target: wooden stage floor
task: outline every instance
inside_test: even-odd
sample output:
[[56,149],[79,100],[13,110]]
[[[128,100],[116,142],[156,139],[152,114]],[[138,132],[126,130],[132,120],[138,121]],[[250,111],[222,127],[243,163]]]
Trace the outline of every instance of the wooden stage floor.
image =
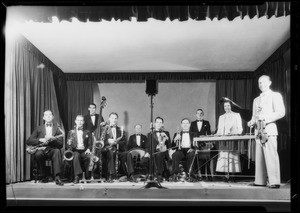
[[193,183],[187,182],[164,182],[160,184],[167,189],[161,189],[153,187],[147,189],[143,188],[148,182],[131,183],[133,182],[95,183],[77,184],[67,183],[63,186],[57,186],[54,182],[46,183],[23,182],[6,185],[7,202],[7,206],[47,206],[51,205],[62,206],[86,206],[84,205],[95,206],[126,205],[172,205],[213,206],[217,205],[222,206],[260,206],[269,211],[290,211],[290,183],[282,183],[280,189],[271,189],[264,187],[248,186],[252,181],[225,182],[221,181],[208,182],[201,181]]

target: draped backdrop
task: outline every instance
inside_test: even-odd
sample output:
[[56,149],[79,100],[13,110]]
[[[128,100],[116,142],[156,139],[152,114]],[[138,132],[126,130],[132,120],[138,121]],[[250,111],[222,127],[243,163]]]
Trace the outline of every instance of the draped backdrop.
[[[278,122],[279,130],[278,147],[283,175],[289,176],[290,167],[289,160],[291,134],[290,117],[290,72],[289,63],[287,55],[290,50],[290,40],[286,42],[268,59],[254,72],[240,73],[231,72],[221,73],[202,73],[198,72],[188,73],[159,73],[129,74],[121,73],[103,74],[99,73],[95,75],[89,74],[65,74],[45,56],[33,45],[23,37],[21,36],[12,40],[8,39],[6,45],[5,74],[5,97],[4,108],[5,118],[4,122],[5,130],[5,151],[6,183],[30,180],[30,156],[26,152],[25,141],[33,131],[35,127],[43,123],[43,112],[47,109],[51,109],[54,113],[56,122],[60,123],[61,126],[66,128],[66,132],[74,127],[74,119],[77,114],[86,114],[89,103],[93,101],[93,88],[95,84],[107,81],[115,83],[122,82],[143,82],[148,78],[153,78],[163,82],[188,82],[192,77],[194,81],[199,81],[214,80],[216,83],[216,103],[221,99],[219,98],[226,96],[241,106],[251,110],[253,100],[259,93],[257,82],[258,77],[263,74],[267,74],[271,76],[272,82],[272,89],[279,92],[283,95],[287,112],[285,117]],[[217,119],[223,112],[222,106],[216,104],[216,113],[215,118]],[[244,129],[247,129],[244,122]]]
[[5,119],[4,123],[5,129],[5,151],[6,173],[6,183],[30,180],[30,175],[31,156],[25,152],[26,148],[25,142],[31,134],[36,126],[43,124],[43,112],[48,109],[52,110],[55,117],[54,122],[59,123],[64,130],[64,125],[60,118],[61,113],[59,109],[58,95],[64,93],[55,89],[54,77],[60,70],[54,65],[28,41],[24,38],[20,36],[13,40],[8,39],[6,45],[5,76],[5,96],[4,107]]

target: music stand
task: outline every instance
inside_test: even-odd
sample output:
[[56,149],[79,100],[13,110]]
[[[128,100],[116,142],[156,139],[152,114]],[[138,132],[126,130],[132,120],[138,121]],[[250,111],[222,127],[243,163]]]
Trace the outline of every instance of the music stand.
[[[161,186],[161,184],[156,180],[154,180],[154,169],[153,150],[153,131],[153,95],[154,97],[156,93],[157,95],[157,88],[154,89],[152,88],[149,89],[147,84],[146,92],[150,98],[150,112],[151,110],[150,117],[151,126],[150,139],[150,164],[149,179],[146,185],[141,188],[145,188],[145,189],[153,187],[166,189],[166,187]],[[157,86],[157,84],[156,80],[150,80],[150,83],[155,83]],[[148,85],[148,82],[147,83]],[[152,85],[153,87],[153,84]],[[148,177],[147,178],[148,180]]]

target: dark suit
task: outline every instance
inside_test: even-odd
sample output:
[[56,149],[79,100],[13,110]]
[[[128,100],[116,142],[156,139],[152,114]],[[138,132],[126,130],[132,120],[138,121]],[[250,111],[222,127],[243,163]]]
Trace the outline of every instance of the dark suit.
[[197,120],[191,122],[190,131],[196,133],[195,137],[199,137],[201,135],[211,135],[211,132],[210,125],[209,121],[205,120],[201,121],[203,122],[200,131],[198,130],[197,121]]
[[[132,149],[136,148],[140,148],[145,150],[146,148],[147,141],[147,137],[145,135],[141,134],[140,142],[140,146],[138,146],[137,142],[137,138],[136,134],[134,134],[130,136],[127,146],[128,151],[126,154],[127,172],[129,177],[134,171],[133,162],[133,158],[131,154],[128,152]],[[141,165],[143,166],[147,166],[148,161],[149,163],[149,158],[147,159],[142,158],[140,162]]]
[[[206,170],[209,172],[207,173],[214,174],[215,162],[216,164],[215,159],[211,159],[217,154],[216,148],[215,145],[214,148],[210,149],[213,151],[207,152],[199,152],[199,162],[201,169],[201,173],[204,174],[205,172],[205,168],[204,163],[209,160],[211,160],[210,165],[210,169]],[[197,124],[197,120],[196,120],[192,122],[191,123],[190,131],[194,132],[197,136],[198,137],[202,135],[211,135],[211,132],[210,125],[209,121],[203,120],[202,126],[200,132],[198,129]],[[195,163],[194,165],[196,165]],[[208,165],[207,163],[206,165]]]
[[[193,145],[193,138],[195,137],[195,133],[190,131],[188,134],[189,134],[190,142],[190,148],[182,148],[181,146],[181,149],[176,148],[176,152],[173,153],[172,158],[172,173],[174,174],[178,174],[179,172],[179,164],[182,159],[185,158],[187,159],[187,171],[185,172],[189,173],[189,170],[193,160],[195,153],[195,148]],[[173,139],[172,143],[172,147],[178,145],[174,140],[175,136],[176,138],[177,133],[175,133]],[[181,131],[180,133],[181,137],[180,144],[182,144],[182,137],[183,133]],[[192,149],[194,150],[188,153],[186,152],[190,149]]]
[[[53,163],[54,175],[55,176],[61,174],[62,158],[60,150],[63,146],[63,137],[56,137],[58,138],[51,141],[50,141],[44,150],[38,150],[34,153],[34,157],[37,163],[38,168],[42,177],[45,177],[45,163],[46,159],[51,159]],[[45,125],[42,125],[37,127],[31,135],[26,142],[26,144],[31,146],[35,146],[42,143],[38,140],[41,138],[45,138],[46,134],[46,129]],[[53,124],[52,129],[52,136],[58,136],[63,134],[63,133],[58,127],[56,124]]]
[[[108,139],[111,138],[112,140],[113,136],[112,131],[110,127],[109,127],[104,136],[104,147],[102,153],[103,151],[103,157],[107,159],[108,174],[111,175],[115,173],[116,173],[114,160],[115,154],[116,153],[111,150],[109,150],[105,147],[109,147]],[[119,151],[118,157],[121,162],[121,164],[123,171],[126,171],[125,160],[126,162],[126,152],[125,154],[126,148],[126,140],[125,133],[122,138],[120,140],[118,144],[119,144]],[[121,135],[121,131],[120,127],[117,126],[116,129],[116,138],[119,138]],[[116,147],[116,145],[113,146]]]
[[[93,124],[92,120],[91,115],[85,115],[84,118],[85,123],[84,124],[84,129],[89,130],[91,133],[95,131],[97,127],[98,123],[98,122],[100,123],[103,122],[104,120],[101,114],[101,117],[99,114],[95,114],[95,124]],[[100,122],[99,122],[99,118],[100,120]]]
[[86,174],[88,174],[88,169],[90,161],[90,155],[84,153],[87,149],[91,149],[89,150],[92,151],[92,136],[89,130],[83,130],[82,139],[84,147],[84,149],[82,149],[78,150],[77,148],[78,134],[77,136],[78,132],[75,128],[75,130],[70,130],[68,134],[67,141],[71,143],[69,146],[67,142],[67,149],[70,149],[74,154],[73,163],[74,175],[77,176],[83,172],[81,166],[81,162],[84,162],[84,165]]
[[[159,143],[157,135],[157,131],[155,131],[154,130],[153,135],[150,133],[148,133],[148,141],[146,147],[146,152],[150,153],[151,155],[150,151],[151,135],[152,137],[152,149],[154,162],[156,174],[158,176],[162,176],[162,174],[164,170],[164,160],[169,160],[168,151],[164,152],[161,152],[157,154],[155,154],[153,153],[157,152],[156,148]],[[170,148],[171,146],[170,135],[168,131],[162,131],[168,136],[168,140],[165,141],[165,144],[167,148]]]

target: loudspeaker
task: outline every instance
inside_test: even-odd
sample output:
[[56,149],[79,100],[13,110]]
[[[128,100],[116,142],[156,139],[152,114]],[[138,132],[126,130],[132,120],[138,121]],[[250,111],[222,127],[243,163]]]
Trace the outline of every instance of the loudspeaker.
[[158,84],[157,80],[152,79],[150,80],[146,80],[146,93],[149,95],[154,95],[158,93]]

